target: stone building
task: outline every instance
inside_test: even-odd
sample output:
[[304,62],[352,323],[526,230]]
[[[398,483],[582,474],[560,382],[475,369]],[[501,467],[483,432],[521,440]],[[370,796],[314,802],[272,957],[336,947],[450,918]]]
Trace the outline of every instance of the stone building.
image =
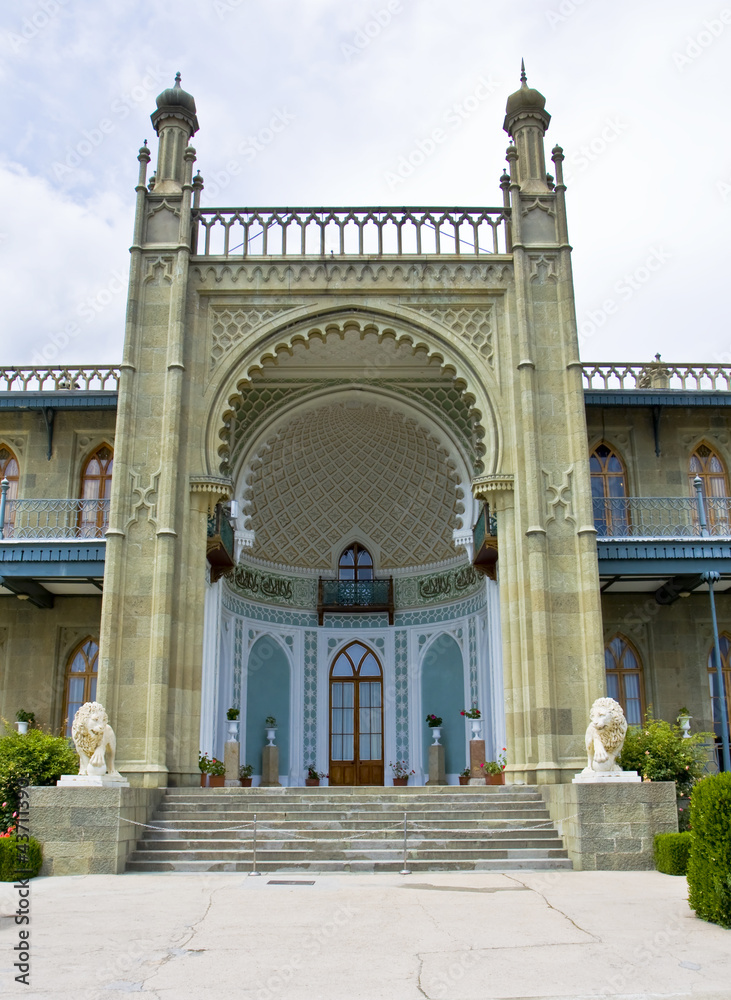
[[[553,176],[546,171],[546,100],[523,78],[507,105],[508,163],[494,208],[219,209],[202,207],[203,179],[195,171],[196,102],[179,84],[161,93],[152,120],[158,135],[157,170],[148,177],[149,149],[140,149],[124,352],[119,367],[4,368],[0,396],[0,473],[8,482],[0,555],[1,715],[31,709],[41,724],[60,730],[84,699],[102,700],[118,735],[118,766],[135,786],[197,784],[199,749],[222,756],[227,708],[241,709],[242,757],[260,773],[265,717],[277,717],[281,783],[302,784],[307,763],[329,773],[332,784],[384,784],[390,761],[406,761],[420,784],[427,778],[427,712],[442,716],[450,782],[466,764],[469,730],[461,710],[480,707],[489,756],[507,746],[509,782],[567,782],[584,763],[583,735],[591,701],[608,691],[637,722],[648,707],[669,720],[687,706],[697,728],[720,727],[718,690],[708,670],[713,634],[704,571],[715,570],[724,668],[729,679],[731,540],[728,507],[730,368],[722,365],[588,365],[579,360],[561,147],[551,150]],[[702,534],[692,482],[699,474],[706,494],[709,537]]]

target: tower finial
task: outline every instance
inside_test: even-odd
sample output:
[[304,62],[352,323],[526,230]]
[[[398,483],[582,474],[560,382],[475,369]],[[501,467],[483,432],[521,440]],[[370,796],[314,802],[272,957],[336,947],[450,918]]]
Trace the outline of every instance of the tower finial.
[[175,80],[175,86],[180,88],[181,84],[181,75],[179,71],[176,73]]
[[521,77],[520,75],[521,84],[527,83],[527,78],[525,70],[524,59],[521,59]]

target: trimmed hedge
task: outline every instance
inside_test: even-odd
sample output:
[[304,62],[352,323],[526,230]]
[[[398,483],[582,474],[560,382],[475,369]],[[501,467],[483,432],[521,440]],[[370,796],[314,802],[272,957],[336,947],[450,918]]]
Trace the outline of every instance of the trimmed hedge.
[[690,855],[692,838],[690,832],[656,834],[654,838],[654,857],[656,869],[663,873],[671,875],[686,875]]
[[706,777],[695,786],[691,799],[691,826],[692,848],[688,867],[689,905],[701,918],[731,929],[731,773],[721,773]]
[[31,837],[25,842],[22,837],[18,840],[15,836],[0,838],[0,882],[14,882],[20,879],[32,878],[39,874],[42,863],[42,849],[38,841]]

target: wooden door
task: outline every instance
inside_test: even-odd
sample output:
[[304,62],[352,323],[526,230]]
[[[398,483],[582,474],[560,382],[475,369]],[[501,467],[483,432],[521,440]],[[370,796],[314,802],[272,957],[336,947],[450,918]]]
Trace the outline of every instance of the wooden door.
[[383,739],[383,683],[381,666],[373,651],[362,643],[353,642],[343,649],[333,662],[330,673],[330,761],[329,765],[330,785],[384,785]]

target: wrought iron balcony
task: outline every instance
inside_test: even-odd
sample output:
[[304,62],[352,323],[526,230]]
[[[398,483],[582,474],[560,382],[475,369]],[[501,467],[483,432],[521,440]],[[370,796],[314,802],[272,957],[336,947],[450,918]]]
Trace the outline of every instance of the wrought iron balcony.
[[4,518],[0,526],[0,540],[35,539],[58,540],[75,539],[103,539],[108,526],[110,501],[106,499],[7,499],[4,504]]
[[498,557],[497,520],[495,514],[491,512],[489,504],[485,503],[473,530],[474,544],[473,566],[483,571],[491,580],[496,580],[496,566]]
[[[679,538],[703,536],[696,499],[684,497],[666,498],[593,498],[594,523],[600,538]],[[731,538],[731,497],[706,497],[704,501],[707,523],[706,532],[710,537]]]
[[234,552],[234,532],[227,515],[219,503],[208,519],[207,530],[207,558],[211,568],[211,576],[213,583],[235,565]]
[[394,624],[394,596],[393,577],[385,579],[362,580],[356,581],[326,579],[320,578],[318,584],[318,596],[317,609],[319,625],[323,625],[323,616],[325,612],[343,613],[376,612],[388,612],[390,625]]

